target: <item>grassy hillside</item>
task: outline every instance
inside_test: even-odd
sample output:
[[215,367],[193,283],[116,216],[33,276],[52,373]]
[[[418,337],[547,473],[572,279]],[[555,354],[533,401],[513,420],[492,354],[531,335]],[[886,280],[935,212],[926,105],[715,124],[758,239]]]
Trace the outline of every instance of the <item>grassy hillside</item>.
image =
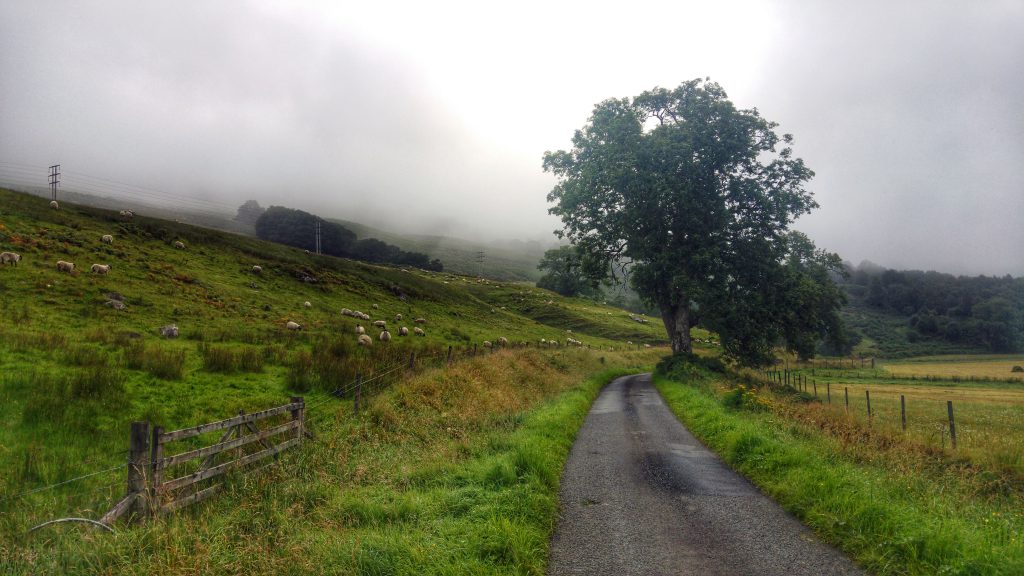
[[[636,324],[623,311],[557,295],[526,285],[376,266],[315,255],[246,237],[145,217],[124,221],[113,211],[65,204],[55,212],[41,198],[0,190],[0,250],[21,253],[20,264],[0,267],[0,387],[5,397],[0,413],[0,566],[28,567],[59,552],[78,562],[94,536],[78,527],[60,528],[35,540],[23,534],[28,525],[70,514],[98,518],[124,491],[124,454],[128,422],[145,419],[168,428],[182,427],[279,404],[298,393],[319,406],[326,447],[321,457],[335,464],[350,447],[349,433],[362,440],[396,441],[393,432],[404,428],[412,407],[401,408],[411,398],[421,399],[432,418],[440,414],[462,432],[421,448],[432,455],[450,442],[474,441],[494,423],[544,403],[600,369],[652,362],[651,352],[635,351],[626,341],[657,343],[664,337],[658,324]],[[494,389],[501,402],[471,418],[441,408],[460,395],[459,382],[445,380],[444,397],[401,388],[375,405],[372,425],[346,423],[352,405],[327,394],[360,372],[369,378],[415,351],[420,359],[444,354],[450,344],[473,378],[483,373],[478,392],[486,392],[503,373],[513,379]],[[355,320],[340,314],[342,308],[358,309],[388,322],[395,340],[365,348],[356,347]],[[501,336],[532,347],[467,361],[467,348]],[[529,381],[531,372],[557,374],[557,385],[536,394],[516,385]],[[540,339],[566,341],[568,332],[595,349],[536,350]],[[122,563],[117,571],[133,572],[124,539],[116,541],[109,562]],[[426,337],[397,337],[397,327],[421,316]],[[157,329],[172,322],[180,328],[179,339],[162,339]],[[422,361],[417,365],[427,378],[447,378],[438,372]],[[58,259],[76,263],[74,274],[57,271]],[[110,264],[109,275],[90,273],[92,263]],[[404,467],[386,484],[406,482]],[[303,324],[302,332],[285,330],[288,320]],[[115,237],[111,245],[99,241],[105,233]],[[53,484],[90,475],[58,488]],[[494,371],[505,362],[516,369]],[[200,528],[183,520],[189,533]],[[106,304],[123,301],[123,311]],[[360,474],[345,466],[342,475]],[[417,386],[415,377],[401,386]],[[478,400],[482,409],[493,400]]]

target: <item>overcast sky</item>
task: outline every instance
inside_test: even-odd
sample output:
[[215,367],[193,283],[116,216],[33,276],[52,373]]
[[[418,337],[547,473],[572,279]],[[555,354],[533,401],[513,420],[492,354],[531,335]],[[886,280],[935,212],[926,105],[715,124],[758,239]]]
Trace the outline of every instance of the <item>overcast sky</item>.
[[61,163],[65,188],[169,199],[187,207],[231,209],[247,199],[305,209],[321,215],[469,237],[550,239],[559,222],[547,215],[546,195],[555,181],[540,170],[543,151],[567,148],[597,102],[708,75],[724,87],[738,107],[755,107],[796,137],[795,151],[817,174],[811,185],[822,208],[797,222],[819,245],[855,263],[865,258],[890,267],[932,269],[959,273],[1024,275],[1024,1],[823,2],[485,2],[101,1],[6,0],[0,4],[0,179],[46,182],[46,166]]

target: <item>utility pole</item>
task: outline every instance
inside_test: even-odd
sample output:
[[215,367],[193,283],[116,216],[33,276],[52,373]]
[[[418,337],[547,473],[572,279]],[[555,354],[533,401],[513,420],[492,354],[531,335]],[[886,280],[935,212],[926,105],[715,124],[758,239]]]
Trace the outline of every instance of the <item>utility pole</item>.
[[485,251],[476,251],[476,261],[479,265],[479,271],[478,276],[482,278],[483,276],[482,272],[483,270],[483,266],[485,258]]
[[318,256],[321,254],[321,223],[318,218],[316,222],[316,230],[315,251]]
[[57,191],[59,183],[60,171],[60,164],[49,166],[49,176],[48,180],[51,191],[51,200],[56,201],[57,199]]

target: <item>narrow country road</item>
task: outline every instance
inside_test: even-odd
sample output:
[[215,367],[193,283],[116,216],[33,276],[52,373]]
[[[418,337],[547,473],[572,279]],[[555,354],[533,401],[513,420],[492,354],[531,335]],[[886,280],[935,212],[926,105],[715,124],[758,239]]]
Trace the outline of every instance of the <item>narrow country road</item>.
[[548,575],[751,575],[820,576],[864,573],[840,552],[820,542],[807,528],[722,462],[679,424],[646,374],[619,378],[607,386],[596,400],[577,437],[563,473],[560,495],[562,513],[552,544]]

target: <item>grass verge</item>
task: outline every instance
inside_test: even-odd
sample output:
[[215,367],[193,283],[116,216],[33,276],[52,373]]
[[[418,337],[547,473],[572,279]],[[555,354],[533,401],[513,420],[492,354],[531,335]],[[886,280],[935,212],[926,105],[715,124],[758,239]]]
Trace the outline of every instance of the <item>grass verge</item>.
[[22,538],[0,553],[0,567],[7,573],[124,574],[544,574],[550,536],[555,527],[560,474],[579,427],[602,386],[616,376],[651,368],[656,352],[613,353],[564,348],[558,351],[508,350],[418,374],[379,394],[359,417],[351,417],[351,402],[336,399],[307,415],[318,437],[262,475],[231,478],[224,494],[197,508],[138,527],[123,527],[114,536],[69,526]]
[[776,396],[767,391],[744,388],[727,376],[687,364],[662,364],[654,383],[677,416],[696,436],[827,541],[840,547],[869,571],[884,575],[997,575],[1024,574],[1024,508],[1019,491],[989,477],[988,473],[942,456],[921,454],[895,443],[868,441],[850,434],[832,435],[811,422],[786,416],[798,398]]

